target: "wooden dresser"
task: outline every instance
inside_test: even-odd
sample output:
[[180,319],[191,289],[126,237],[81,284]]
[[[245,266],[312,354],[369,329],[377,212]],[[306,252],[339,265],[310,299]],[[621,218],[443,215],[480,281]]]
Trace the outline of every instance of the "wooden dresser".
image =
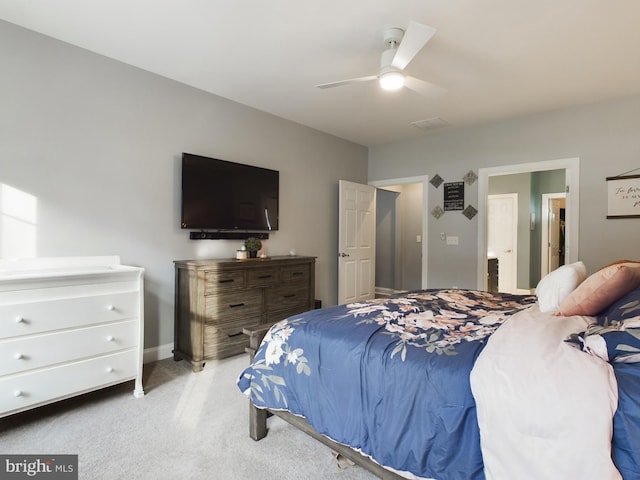
[[0,260],[0,417],[118,383],[135,379],[134,395],[139,397],[144,394],[142,382],[143,340],[143,268],[120,265],[119,257],[70,257],[66,258],[40,258],[16,261]]
[[248,338],[243,333],[243,328],[274,323],[294,314],[314,309],[315,257],[295,256],[283,256],[264,259],[233,260],[229,259],[195,260],[175,261],[175,319],[174,360],[184,359],[191,362],[193,371],[200,371],[208,359],[218,359],[242,353],[248,345]]

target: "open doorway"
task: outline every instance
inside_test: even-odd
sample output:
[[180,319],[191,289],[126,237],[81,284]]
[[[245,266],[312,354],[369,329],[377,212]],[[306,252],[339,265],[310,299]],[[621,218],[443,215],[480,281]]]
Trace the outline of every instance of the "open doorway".
[[[564,173],[564,184],[562,189],[565,194],[565,238],[564,261],[569,264],[578,261],[579,202],[579,158],[564,159],[479,169],[478,192],[479,217],[478,230],[479,239],[478,244],[477,284],[479,289],[487,290],[489,270],[487,241],[488,223],[488,197],[490,193],[490,179],[505,175],[546,173],[561,169]],[[519,264],[524,268],[518,268],[518,290],[531,292],[541,277],[541,240],[532,241],[531,238],[540,238],[538,233],[542,226],[540,213],[529,199],[535,196],[525,196],[527,200],[525,205],[527,212],[519,217],[520,228],[526,229],[526,233],[518,234],[518,244],[529,242],[528,248],[518,248]],[[541,195],[535,194],[537,204],[541,203]]]
[[372,182],[369,185],[377,187],[376,202],[376,296],[387,296],[394,293],[426,288],[427,270],[426,266],[427,256],[426,234],[427,228],[427,195],[428,177],[421,176]]
[[541,241],[541,277],[565,264],[565,232],[566,210],[566,193],[559,193],[557,194],[542,194],[541,225],[542,230]]

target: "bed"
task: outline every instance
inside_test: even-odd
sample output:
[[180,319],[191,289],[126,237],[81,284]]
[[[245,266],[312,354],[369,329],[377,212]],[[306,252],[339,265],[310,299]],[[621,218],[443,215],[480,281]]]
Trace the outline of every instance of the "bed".
[[[610,333],[628,333],[639,310],[640,264],[627,262],[611,265],[588,278],[581,262],[561,268],[544,278],[533,296],[454,289],[423,290],[387,298],[314,310],[282,320],[267,331],[251,363],[238,377],[238,387],[250,398],[253,438],[265,436],[267,412],[276,413],[366,467],[382,478],[484,479],[527,478],[640,479],[640,390],[633,352],[634,344],[626,337],[619,359],[602,347],[602,338]],[[589,298],[602,297],[593,283],[610,284],[615,277],[624,287],[600,301],[598,315],[575,311],[586,291]],[[629,270],[638,277],[628,282]]]

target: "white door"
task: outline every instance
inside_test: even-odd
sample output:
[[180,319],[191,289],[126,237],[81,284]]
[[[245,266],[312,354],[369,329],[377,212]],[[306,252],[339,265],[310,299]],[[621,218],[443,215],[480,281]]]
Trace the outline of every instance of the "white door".
[[516,293],[517,289],[517,215],[518,195],[514,194],[488,195],[488,202],[487,256],[498,258],[498,291],[506,293]]
[[373,299],[375,295],[375,208],[376,188],[371,186],[340,180],[339,185],[339,228],[338,261],[338,304],[349,303],[364,300]]

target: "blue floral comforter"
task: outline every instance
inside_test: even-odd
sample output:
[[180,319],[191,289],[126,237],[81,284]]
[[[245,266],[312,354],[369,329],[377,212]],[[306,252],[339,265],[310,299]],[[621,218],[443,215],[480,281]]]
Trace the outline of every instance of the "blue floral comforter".
[[319,433],[359,450],[384,466],[426,478],[471,480],[484,478],[475,403],[470,388],[469,374],[488,337],[511,315],[535,303],[535,296],[521,296],[455,289],[451,290],[424,290],[386,299],[330,307],[291,317],[275,324],[267,334],[252,364],[239,376],[238,385],[256,406],[285,410],[304,417]]

